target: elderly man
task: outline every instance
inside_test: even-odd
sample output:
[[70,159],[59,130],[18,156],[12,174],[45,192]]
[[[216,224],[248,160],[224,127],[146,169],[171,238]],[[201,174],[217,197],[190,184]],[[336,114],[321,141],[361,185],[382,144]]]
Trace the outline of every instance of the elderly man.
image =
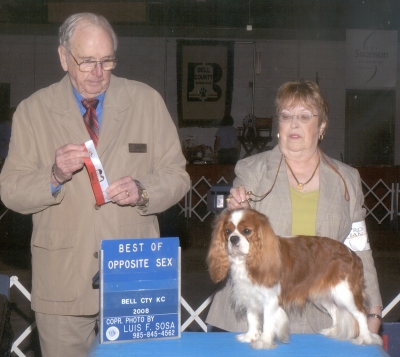
[[[107,239],[160,237],[156,214],[165,210],[178,202],[189,189],[189,180],[176,129],[160,95],[145,84],[112,76],[111,71],[116,65],[117,37],[105,18],[87,12],[70,16],[60,28],[60,44],[58,51],[62,67],[68,74],[59,82],[38,91],[20,104],[15,112],[9,154],[0,177],[1,197],[6,206],[15,211],[27,214],[33,213],[32,258],[33,279],[32,294],[32,307],[35,312],[43,357],[71,357],[86,356],[95,336],[96,319],[99,311],[99,291],[92,289],[91,280],[99,268],[98,253],[100,240]],[[92,138],[109,184],[105,196],[111,202],[98,206],[83,161],[90,156],[81,144]]]

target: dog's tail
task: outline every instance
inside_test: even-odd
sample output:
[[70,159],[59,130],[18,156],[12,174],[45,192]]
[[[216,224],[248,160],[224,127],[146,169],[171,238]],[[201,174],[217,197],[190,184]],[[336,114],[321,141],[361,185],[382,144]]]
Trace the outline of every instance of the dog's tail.
[[350,340],[352,343],[360,345],[372,345],[374,344],[379,345],[383,345],[382,339],[379,335],[372,333],[368,330],[367,322],[362,322],[363,326],[360,327],[359,324],[353,315],[347,310],[339,307],[336,311],[336,324],[329,328],[320,331],[320,333],[328,337],[334,338],[340,340]]
[[350,339],[352,343],[360,345],[383,345],[382,338],[377,334],[373,333],[369,331],[368,326],[366,322],[361,327],[353,316],[346,310],[338,309],[338,335],[337,339]]
[[339,340],[350,340],[356,338],[359,334],[359,327],[358,323],[352,314],[348,311],[346,309],[338,308],[336,314],[337,321],[336,336],[331,336]]
[[337,308],[335,313],[336,317],[336,322],[329,328],[323,329],[320,333],[328,337],[340,340],[351,340],[357,337],[359,333],[359,327],[358,323],[351,313],[345,309],[341,308]]

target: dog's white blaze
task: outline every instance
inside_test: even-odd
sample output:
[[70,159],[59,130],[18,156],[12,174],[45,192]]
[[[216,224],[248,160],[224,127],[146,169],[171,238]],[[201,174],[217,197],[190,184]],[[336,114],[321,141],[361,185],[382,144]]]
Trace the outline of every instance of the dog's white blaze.
[[[237,227],[243,216],[244,212],[242,209],[238,211],[234,211],[231,215],[230,221],[232,222],[235,227],[234,231],[229,235],[228,240],[228,244],[229,260],[233,263],[234,261],[241,262],[245,262],[245,257],[249,251],[249,243],[246,237],[241,234],[237,228]],[[235,245],[232,244],[230,239],[233,235],[239,237],[239,242]]]
[[230,221],[237,227],[237,226],[241,220],[243,216],[244,211],[242,210],[238,210],[233,212],[230,217]]

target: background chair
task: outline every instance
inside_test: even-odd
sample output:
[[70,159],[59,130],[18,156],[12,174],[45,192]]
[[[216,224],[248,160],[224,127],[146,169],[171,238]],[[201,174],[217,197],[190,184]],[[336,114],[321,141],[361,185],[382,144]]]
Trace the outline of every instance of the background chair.
[[256,120],[248,120],[244,121],[243,127],[238,127],[238,139],[245,151],[244,158],[250,156],[255,149],[257,154],[258,153],[272,149],[272,145],[266,145],[272,142],[272,131],[273,117],[259,118],[253,118]]

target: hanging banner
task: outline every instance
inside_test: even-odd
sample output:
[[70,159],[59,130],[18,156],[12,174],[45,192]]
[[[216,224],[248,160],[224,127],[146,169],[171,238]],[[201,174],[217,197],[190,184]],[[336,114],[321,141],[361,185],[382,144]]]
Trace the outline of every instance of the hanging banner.
[[398,36],[397,31],[369,30],[346,30],[346,89],[375,89],[396,88],[397,61],[397,40]]
[[233,85],[233,49],[234,45],[233,41],[215,41],[179,40],[177,43],[177,88],[179,127],[197,126],[201,127],[212,126],[218,126],[224,116],[230,114]]

